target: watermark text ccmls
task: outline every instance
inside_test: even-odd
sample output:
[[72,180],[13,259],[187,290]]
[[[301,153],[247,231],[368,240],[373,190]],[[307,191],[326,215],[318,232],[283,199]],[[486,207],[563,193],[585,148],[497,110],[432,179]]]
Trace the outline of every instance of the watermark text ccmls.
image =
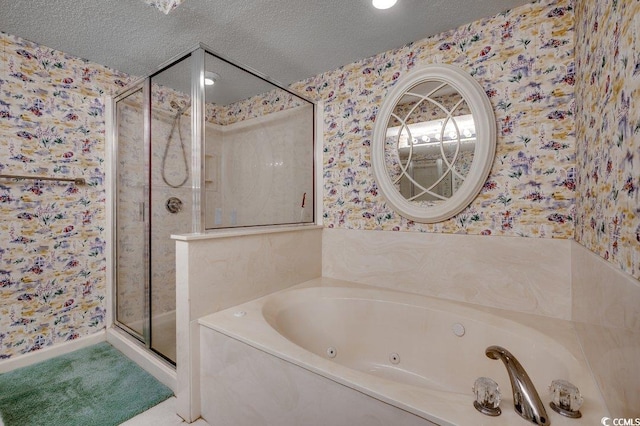
[[601,420],[601,424],[604,426],[640,426],[640,418],[613,418],[603,417]]

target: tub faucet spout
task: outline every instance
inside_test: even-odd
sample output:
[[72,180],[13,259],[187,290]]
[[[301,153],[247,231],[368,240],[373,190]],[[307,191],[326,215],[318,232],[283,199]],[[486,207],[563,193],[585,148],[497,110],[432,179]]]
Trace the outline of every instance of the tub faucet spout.
[[530,378],[518,360],[507,350],[500,346],[489,346],[485,352],[487,357],[494,359],[500,359],[504,364],[507,370],[510,380],[512,388],[515,409],[518,414],[525,419],[537,425],[548,426],[550,422],[543,404]]

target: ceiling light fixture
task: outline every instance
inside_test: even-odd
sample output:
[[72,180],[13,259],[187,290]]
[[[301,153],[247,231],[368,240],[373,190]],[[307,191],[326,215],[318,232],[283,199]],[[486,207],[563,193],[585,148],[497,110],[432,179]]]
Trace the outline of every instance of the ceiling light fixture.
[[143,2],[155,7],[163,13],[167,14],[173,10],[178,6],[185,0],[143,0]]
[[386,9],[390,8],[396,4],[397,0],[372,0],[372,3],[375,8],[380,9]]
[[216,82],[220,77],[217,73],[206,71],[205,73],[204,80],[204,84],[207,86],[211,86],[215,84]]

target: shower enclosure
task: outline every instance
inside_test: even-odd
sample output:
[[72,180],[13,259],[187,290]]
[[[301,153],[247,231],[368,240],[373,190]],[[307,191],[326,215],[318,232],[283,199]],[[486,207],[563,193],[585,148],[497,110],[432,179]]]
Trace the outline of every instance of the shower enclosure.
[[310,223],[314,222],[314,104],[255,71],[236,64],[211,52],[206,46],[200,45],[194,50],[171,61],[155,73],[114,98],[111,136],[113,236],[114,323],[160,356],[175,364],[175,249],[171,234],[204,233],[221,228]]

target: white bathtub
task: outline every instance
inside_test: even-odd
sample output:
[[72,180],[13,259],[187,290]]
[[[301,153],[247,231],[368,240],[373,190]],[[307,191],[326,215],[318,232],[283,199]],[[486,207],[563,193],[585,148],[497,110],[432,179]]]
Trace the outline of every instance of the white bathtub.
[[[596,425],[608,414],[582,354],[571,322],[499,310],[393,291],[325,278],[320,278],[281,292],[201,318],[201,388],[203,417],[213,425],[232,425],[392,424],[491,425],[530,425],[514,412],[509,379],[503,362],[485,357],[485,349],[491,345],[500,345],[512,352],[526,369],[543,401],[552,425]],[[585,400],[581,419],[566,419],[549,408],[548,385],[555,379],[569,380],[580,388]],[[474,410],[471,389],[476,377],[488,376],[497,381],[503,393],[502,416],[488,417]]]

